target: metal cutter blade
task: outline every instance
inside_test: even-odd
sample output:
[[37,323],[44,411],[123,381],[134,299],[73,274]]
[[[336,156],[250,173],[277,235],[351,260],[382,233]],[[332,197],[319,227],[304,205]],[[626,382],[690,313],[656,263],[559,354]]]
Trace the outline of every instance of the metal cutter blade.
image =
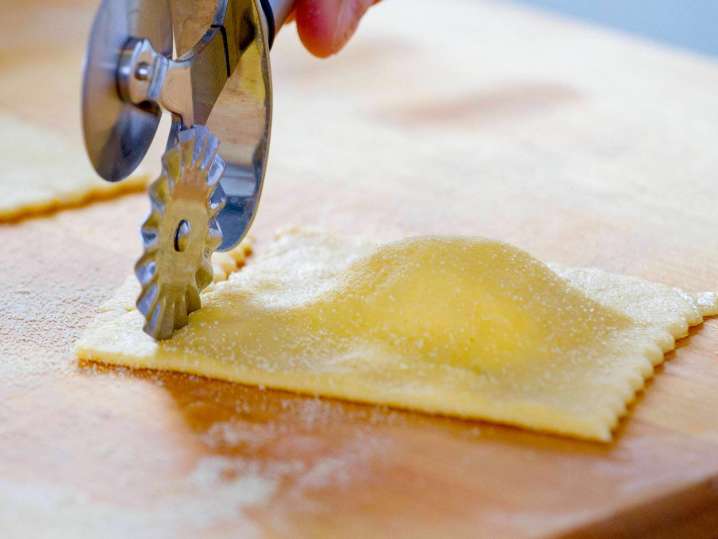
[[[102,0],[92,28],[83,77],[83,128],[87,152],[99,175],[110,181],[122,180],[138,166],[154,137],[163,109],[171,113],[173,122],[167,149],[162,161],[162,174],[150,189],[151,213],[142,227],[144,252],[135,268],[142,290],[136,305],[146,318],[145,331],[156,339],[170,338],[174,330],[186,324],[190,313],[200,307],[200,291],[212,281],[211,256],[215,250],[229,250],[242,240],[255,216],[265,174],[271,126],[272,90],[268,52],[275,32],[290,12],[294,0],[170,0],[155,0]],[[183,55],[175,59],[171,56],[174,42]],[[221,159],[217,154],[220,139],[224,141]]]
[[212,282],[211,255],[222,242],[222,234],[215,218],[224,205],[223,197],[215,195],[225,164],[217,154],[219,142],[206,127],[198,126],[179,133],[176,145],[167,150],[162,159],[162,174],[150,187],[151,212],[142,227],[144,252],[134,268],[142,289],[136,305],[146,319],[145,332],[157,339],[169,338],[175,330],[187,324],[188,315],[201,307],[199,292]]
[[117,88],[117,71],[126,44],[130,38],[147,38],[156,52],[168,58],[172,54],[173,38],[170,11],[167,0],[103,0],[94,19],[84,62],[82,92],[82,123],[86,149],[91,162],[98,174],[108,181],[120,181],[136,169],[146,153],[153,139],[161,117],[161,111],[158,105],[149,101],[139,106],[119,98]]

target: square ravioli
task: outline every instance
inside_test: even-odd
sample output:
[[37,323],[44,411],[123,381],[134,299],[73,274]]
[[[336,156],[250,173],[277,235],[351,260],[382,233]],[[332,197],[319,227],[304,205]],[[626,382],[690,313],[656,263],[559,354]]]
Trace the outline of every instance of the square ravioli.
[[467,418],[474,418],[592,440],[607,441],[626,407],[676,341],[707,316],[718,313],[718,295],[711,293],[692,295],[667,286],[596,270],[548,266],[509,244],[478,238],[421,237],[380,245],[358,238],[343,238],[319,231],[295,229],[284,233],[242,269],[211,285],[202,295],[203,308],[190,315],[189,324],[167,340],[157,342],[142,332],[143,318],[132,305],[139,288],[131,279],[105,306],[77,345],[77,358],[133,367],[165,369],[299,392]]

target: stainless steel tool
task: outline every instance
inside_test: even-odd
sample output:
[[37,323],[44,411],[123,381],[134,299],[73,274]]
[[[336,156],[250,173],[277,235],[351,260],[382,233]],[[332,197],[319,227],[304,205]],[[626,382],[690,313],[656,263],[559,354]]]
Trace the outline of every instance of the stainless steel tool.
[[120,181],[132,173],[142,161],[156,133],[162,111],[169,111],[173,120],[162,162],[162,174],[149,189],[151,212],[141,229],[144,252],[134,268],[142,289],[136,305],[146,318],[145,331],[156,339],[170,338],[174,330],[186,325],[189,313],[201,307],[199,292],[212,281],[210,258],[213,251],[231,249],[244,237],[254,218],[262,189],[270,139],[272,108],[272,91],[269,53],[275,34],[289,14],[294,0],[102,0],[93,24],[85,60],[82,96],[82,120],[86,150],[96,171],[107,181]]

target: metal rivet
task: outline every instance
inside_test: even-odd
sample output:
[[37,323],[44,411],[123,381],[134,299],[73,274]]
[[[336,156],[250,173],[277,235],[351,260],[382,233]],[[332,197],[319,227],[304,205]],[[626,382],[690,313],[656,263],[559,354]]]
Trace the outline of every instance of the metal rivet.
[[140,62],[137,66],[135,72],[135,77],[137,80],[144,81],[148,80],[150,76],[150,65],[146,62]]

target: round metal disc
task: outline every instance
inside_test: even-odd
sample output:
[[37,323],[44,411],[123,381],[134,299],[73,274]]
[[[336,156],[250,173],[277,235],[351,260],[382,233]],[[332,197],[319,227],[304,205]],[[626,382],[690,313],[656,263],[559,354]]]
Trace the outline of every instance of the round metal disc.
[[109,181],[118,181],[128,176],[139,164],[146,153],[153,139],[162,113],[157,107],[150,106],[142,108],[123,101],[118,94],[116,76],[120,53],[130,37],[147,38],[157,52],[169,57],[172,52],[172,26],[168,0],[102,0],[92,26],[83,70],[82,109],[83,131],[86,149],[93,166],[100,176]]

